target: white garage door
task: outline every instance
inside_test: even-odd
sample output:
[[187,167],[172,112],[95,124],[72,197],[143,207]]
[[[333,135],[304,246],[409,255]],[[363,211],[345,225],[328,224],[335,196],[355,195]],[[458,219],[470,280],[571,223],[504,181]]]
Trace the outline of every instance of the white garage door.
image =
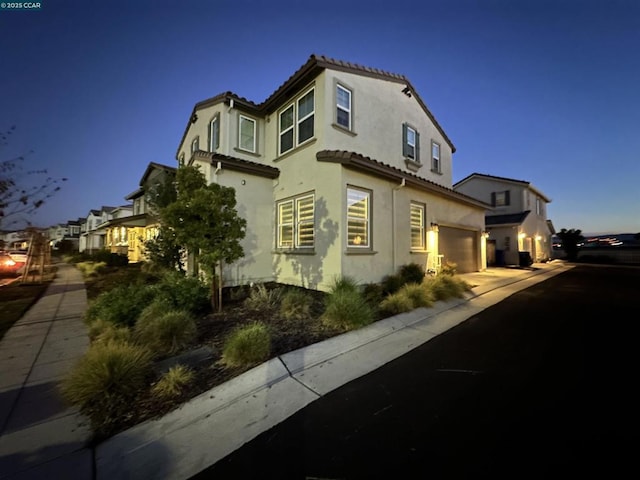
[[478,252],[476,236],[476,232],[474,231],[456,228],[439,226],[439,253],[444,255],[443,262],[451,262],[457,264],[457,273],[465,273],[478,271],[477,260]]

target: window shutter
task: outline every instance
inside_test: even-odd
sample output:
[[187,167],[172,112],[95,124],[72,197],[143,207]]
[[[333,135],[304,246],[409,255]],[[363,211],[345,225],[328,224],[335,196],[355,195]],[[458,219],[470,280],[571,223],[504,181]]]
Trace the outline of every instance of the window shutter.
[[496,192],[492,192],[491,195],[491,202],[492,206],[496,207]]
[[415,160],[416,162],[420,162],[420,154],[419,156],[420,148],[420,136],[418,132],[416,130],[415,135]]
[[407,126],[406,124],[402,124],[402,153],[403,157],[407,157],[409,152],[408,153],[407,134]]
[[506,191],[505,192],[505,205],[510,205],[510,191],[508,190]]

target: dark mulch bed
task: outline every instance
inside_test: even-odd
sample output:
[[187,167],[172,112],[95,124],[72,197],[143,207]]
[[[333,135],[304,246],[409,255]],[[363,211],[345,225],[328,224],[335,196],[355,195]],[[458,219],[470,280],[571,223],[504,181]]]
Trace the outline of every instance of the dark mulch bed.
[[[239,375],[253,367],[235,368],[226,367],[219,362],[224,342],[236,328],[258,321],[270,325],[272,336],[271,358],[321,341],[337,335],[343,332],[324,326],[320,320],[324,307],[325,293],[312,290],[304,291],[313,298],[309,318],[298,320],[287,320],[277,311],[253,311],[244,307],[244,298],[228,299],[223,302],[222,311],[209,314],[198,321],[198,337],[196,343],[190,347],[194,349],[204,346],[214,347],[214,359],[202,364],[195,369],[196,379],[190,385],[189,389],[180,396],[171,400],[159,399],[147,391],[132,407],[127,417],[121,419],[107,431],[98,433],[94,440],[98,441],[149,419],[160,417],[177,408],[189,400]],[[278,284],[271,284],[268,288],[277,288]]]

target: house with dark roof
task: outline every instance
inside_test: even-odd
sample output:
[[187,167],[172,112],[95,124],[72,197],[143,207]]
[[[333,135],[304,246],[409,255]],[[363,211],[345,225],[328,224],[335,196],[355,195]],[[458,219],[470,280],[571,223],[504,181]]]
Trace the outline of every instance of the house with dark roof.
[[[102,226],[106,231],[105,247],[113,253],[126,254],[132,263],[138,262],[145,259],[144,242],[156,237],[158,231],[157,212],[153,211],[152,203],[149,202],[149,196],[154,194],[154,186],[164,182],[169,178],[171,182],[175,177],[176,168],[150,161],[140,180],[138,188],[124,198],[131,203],[114,210],[112,219]],[[125,211],[129,214],[118,214]]]
[[99,227],[112,218],[112,212],[117,207],[109,206],[103,206],[99,209],[91,209],[81,223],[80,229],[79,246],[79,252],[93,253],[105,248],[106,230]]
[[194,104],[176,153],[177,163],[199,165],[208,181],[235,188],[238,213],[247,220],[243,259],[224,269],[225,285],[272,281],[326,290],[337,276],[348,275],[362,283],[377,282],[404,264],[418,263],[428,270],[438,270],[444,262],[455,263],[459,272],[480,271],[486,267],[484,216],[489,204],[451,188],[454,144],[409,80],[403,75],[314,55],[260,104],[228,91]]
[[488,264],[521,264],[522,255],[530,255],[533,262],[546,261],[552,257],[552,236],[555,232],[552,222],[547,217],[547,205],[552,200],[527,181],[514,179],[479,173],[473,173],[452,185],[455,190],[492,205],[485,215],[486,230],[489,235],[487,246]]

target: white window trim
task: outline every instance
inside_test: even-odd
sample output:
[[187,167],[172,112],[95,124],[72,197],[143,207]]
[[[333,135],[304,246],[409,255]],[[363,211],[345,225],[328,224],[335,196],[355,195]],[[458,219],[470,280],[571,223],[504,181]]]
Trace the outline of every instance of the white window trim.
[[[278,113],[278,151],[280,156],[296,148],[295,137],[296,139],[295,127],[296,129],[295,117],[296,115],[295,102],[288,105]],[[282,149],[282,140],[283,134],[284,134],[291,130],[293,131],[293,139],[291,148],[283,152]],[[282,128],[282,116],[288,109],[292,109],[292,117],[293,119],[292,124],[283,131]]]
[[[347,231],[346,240],[348,249],[359,249],[368,250],[372,249],[372,240],[371,236],[372,232],[371,224],[372,208],[372,192],[369,190],[348,185],[346,195],[347,202],[346,209],[346,221]],[[349,215],[349,203],[348,205],[349,190],[357,191],[366,195],[368,200],[367,203],[367,215],[364,220],[366,227],[367,244],[363,245],[349,244],[349,237],[348,232],[350,219],[359,222],[363,221],[361,218],[351,217]]]
[[[418,228],[420,230],[420,234],[421,246],[415,246],[411,243],[411,250],[418,251],[424,251],[426,248],[426,208],[425,204],[411,201],[410,206],[410,236],[411,234],[410,242],[413,238],[413,232],[414,228]],[[412,222],[413,218],[412,211],[415,207],[421,211],[421,222],[419,226],[414,226]]]
[[[211,120],[209,124],[209,152],[215,152],[219,149],[220,123],[218,114],[216,114]],[[218,145],[214,146],[215,141],[214,128],[214,124],[217,124],[218,132]]]
[[[432,141],[431,144],[431,168],[433,172],[441,173],[441,146],[438,142]],[[437,147],[437,157],[434,153],[434,147]],[[435,165],[437,161],[437,166]]]
[[[304,91],[285,107],[278,111],[278,155],[281,156],[313,140],[316,136],[315,121],[315,108],[316,98],[314,85]],[[307,139],[301,142],[299,140],[299,128],[301,123],[312,116],[314,117],[314,134]],[[300,119],[298,117],[299,103],[301,99],[311,92],[313,90],[313,107],[312,111]],[[293,122],[292,126],[284,131],[281,130],[281,115],[291,107],[293,107]],[[286,151],[282,151],[281,141],[283,133],[286,133],[291,127],[293,130],[293,138],[292,147]]]
[[[246,116],[241,114],[238,121],[238,149],[244,151],[250,152],[252,153],[256,153],[256,139],[257,123],[255,119]],[[253,142],[252,149],[247,149],[242,146],[242,126],[243,120],[247,120],[253,124]]]
[[[339,127],[344,128],[348,130],[352,130],[352,91],[348,88],[338,83],[336,86],[336,123]],[[338,90],[342,90],[348,93],[349,97],[349,102],[348,109],[339,104],[338,99]],[[338,118],[338,110],[341,110],[347,113],[348,117],[348,125],[343,125],[339,123]]]

